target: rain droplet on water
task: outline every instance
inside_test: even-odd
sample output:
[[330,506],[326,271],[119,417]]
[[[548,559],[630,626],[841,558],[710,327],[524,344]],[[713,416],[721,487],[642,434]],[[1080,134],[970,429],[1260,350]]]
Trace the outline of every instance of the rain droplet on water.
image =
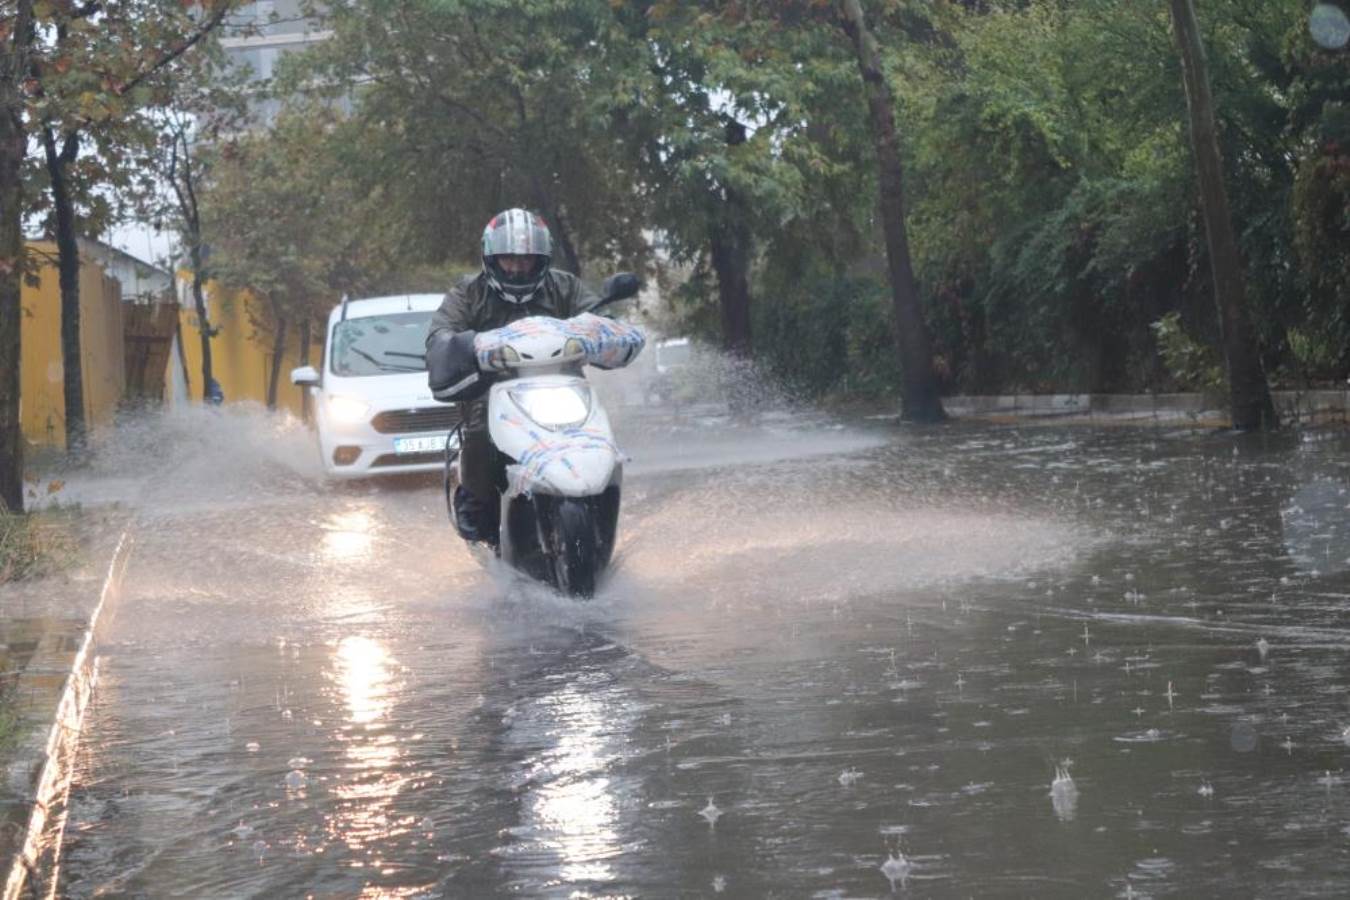
[[307,777],[303,771],[296,769],[288,773],[285,779],[285,783],[288,790],[298,791],[304,789],[307,784]]
[[1309,30],[1314,41],[1323,48],[1330,50],[1338,50],[1346,47],[1350,40],[1350,18],[1341,8],[1329,3],[1318,3],[1314,8],[1309,19]]
[[1060,765],[1056,767],[1056,773],[1051,785],[1050,795],[1055,814],[1064,822],[1072,821],[1076,815],[1076,807],[1078,800],[1078,790],[1066,766]]
[[851,767],[841,772],[838,778],[839,783],[845,787],[852,787],[862,777],[862,773],[854,768]]
[[879,867],[882,873],[890,883],[892,892],[894,892],[898,881],[903,885],[910,869],[910,865],[901,852],[889,853],[887,860]]
[[701,816],[709,823],[710,827],[715,827],[716,821],[724,814],[715,804],[712,797],[709,796],[705,807],[699,811],[699,815]]

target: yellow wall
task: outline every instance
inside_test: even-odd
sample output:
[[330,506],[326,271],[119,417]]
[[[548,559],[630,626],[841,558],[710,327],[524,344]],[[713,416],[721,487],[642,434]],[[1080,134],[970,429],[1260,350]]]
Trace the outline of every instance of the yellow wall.
[[[208,314],[212,327],[219,330],[211,342],[213,376],[221,385],[226,403],[250,401],[265,405],[274,343],[274,326],[266,302],[245,291],[230,292],[213,282],[207,285]],[[189,395],[194,403],[202,400],[201,340],[198,320],[189,289],[180,309],[182,340],[189,384]],[[301,416],[303,397],[302,390],[290,382],[290,370],[300,364],[300,330],[292,324],[288,332],[277,389],[277,407]],[[313,335],[309,361],[317,367],[322,348],[320,334]],[[172,357],[169,365],[181,365],[177,357]]]
[[[33,444],[61,448],[65,447],[64,383],[60,336],[60,297],[55,245],[50,242],[32,242],[28,247],[40,262],[38,287],[22,286],[21,426],[26,439]],[[81,350],[85,415],[92,442],[112,423],[125,383],[123,351],[121,292],[119,283],[93,261],[83,261],[80,273],[81,313]]]

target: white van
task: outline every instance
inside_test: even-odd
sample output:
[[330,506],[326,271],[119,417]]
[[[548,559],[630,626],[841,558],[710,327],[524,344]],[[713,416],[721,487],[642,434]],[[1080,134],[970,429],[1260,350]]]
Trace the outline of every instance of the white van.
[[649,402],[660,404],[671,404],[679,399],[681,379],[691,367],[693,350],[690,339],[685,337],[660,340],[655,344],[654,363],[654,372],[648,383],[647,394]]
[[344,478],[408,472],[439,471],[443,468],[446,444],[459,421],[458,406],[434,401],[427,383],[425,345],[431,317],[443,299],[443,294],[413,294],[344,301],[329,314],[321,373],[309,365],[292,370],[291,381],[310,391],[323,466],[329,475]]

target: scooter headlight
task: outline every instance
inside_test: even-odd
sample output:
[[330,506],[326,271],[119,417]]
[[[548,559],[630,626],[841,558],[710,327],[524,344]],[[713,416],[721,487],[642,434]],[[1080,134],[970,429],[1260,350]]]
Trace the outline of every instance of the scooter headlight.
[[329,411],[335,421],[345,424],[352,424],[362,421],[370,410],[370,405],[356,397],[346,396],[333,396],[328,400]]
[[561,386],[539,386],[523,387],[509,392],[512,400],[529,418],[541,426],[554,430],[578,426],[584,423],[590,415],[591,395],[589,387],[565,385]]

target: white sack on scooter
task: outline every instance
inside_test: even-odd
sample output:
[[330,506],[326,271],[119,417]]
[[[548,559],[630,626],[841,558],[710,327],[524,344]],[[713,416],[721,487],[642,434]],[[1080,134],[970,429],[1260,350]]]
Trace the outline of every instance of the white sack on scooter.
[[504,327],[479,333],[473,341],[480,368],[491,370],[501,351],[515,342],[547,335],[553,340],[575,338],[581,342],[585,350],[586,362],[602,369],[621,368],[634,359],[645,345],[645,335],[642,329],[636,326],[589,313],[583,313],[570,319],[562,320],[542,316],[525,318]]

